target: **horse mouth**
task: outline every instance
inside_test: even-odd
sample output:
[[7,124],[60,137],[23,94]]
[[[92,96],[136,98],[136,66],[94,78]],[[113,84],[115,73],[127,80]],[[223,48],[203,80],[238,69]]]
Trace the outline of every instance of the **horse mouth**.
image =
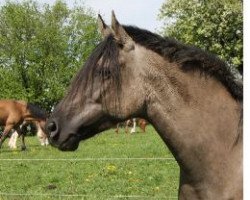
[[76,134],[71,134],[67,139],[67,140],[62,143],[58,146],[58,149],[62,151],[74,151],[78,148],[80,141],[79,136]]

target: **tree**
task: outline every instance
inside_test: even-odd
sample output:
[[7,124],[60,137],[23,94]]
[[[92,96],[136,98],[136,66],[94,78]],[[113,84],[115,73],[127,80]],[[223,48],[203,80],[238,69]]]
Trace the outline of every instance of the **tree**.
[[173,0],[168,0],[161,6],[159,17],[166,23],[162,31],[163,34],[177,39],[186,43],[195,45],[218,55],[230,65],[241,67],[243,66],[243,25],[242,2],[238,0],[207,0],[209,1],[201,0],[181,0],[177,1]]
[[39,104],[49,110],[61,99],[72,78],[84,62],[89,54],[99,41],[99,36],[96,30],[96,18],[91,11],[83,6],[79,6],[69,9],[65,3],[59,0],[52,6],[46,4],[42,6],[32,0],[28,0],[21,3],[8,1],[0,9],[0,98],[22,99],[31,102]]

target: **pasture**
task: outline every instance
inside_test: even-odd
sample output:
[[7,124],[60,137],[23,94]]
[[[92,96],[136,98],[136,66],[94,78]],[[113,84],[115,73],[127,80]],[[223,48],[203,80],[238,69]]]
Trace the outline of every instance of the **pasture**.
[[[87,199],[177,199],[177,193],[179,172],[179,168],[171,154],[151,125],[146,127],[146,133],[125,134],[123,128],[118,135],[112,129],[81,143],[76,152],[62,152],[50,146],[46,147],[40,146],[37,137],[26,137],[27,150],[23,152],[19,149],[12,151],[7,146],[7,140],[0,151],[0,199]],[[172,158],[170,159],[140,159],[142,158]]]

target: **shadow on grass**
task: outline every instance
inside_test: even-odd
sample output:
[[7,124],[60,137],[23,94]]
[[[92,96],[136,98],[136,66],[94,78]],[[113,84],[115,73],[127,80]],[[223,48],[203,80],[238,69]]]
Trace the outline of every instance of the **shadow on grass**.
[[26,145],[27,148],[24,150],[21,149],[21,147],[17,147],[16,149],[12,149],[6,146],[4,146],[1,148],[0,149],[0,153],[13,153],[17,152],[15,153],[26,152],[31,152],[29,151],[34,150],[50,148],[50,145],[46,146],[42,146],[39,144],[29,144],[31,145]]

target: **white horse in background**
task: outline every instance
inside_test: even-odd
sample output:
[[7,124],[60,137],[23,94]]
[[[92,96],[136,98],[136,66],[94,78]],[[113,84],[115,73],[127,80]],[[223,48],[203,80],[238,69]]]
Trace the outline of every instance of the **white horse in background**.
[[[136,133],[136,129],[137,123],[138,125],[142,131],[144,133],[145,133],[145,129],[148,123],[146,120],[139,118],[133,118],[131,119],[130,119],[124,122],[125,126],[125,133],[128,133],[129,129],[129,126],[133,125],[132,126],[132,127],[130,131],[131,135],[133,133]],[[119,128],[121,124],[122,123],[118,123],[116,126],[115,132],[118,133],[119,133]]]
[[[48,139],[46,135],[40,126],[39,123],[35,123],[37,130],[37,136],[39,140],[41,145],[44,146],[50,145],[49,144],[49,143]],[[17,147],[17,143],[18,133],[15,131],[14,131],[11,136],[9,140],[8,145],[11,149],[16,149]],[[20,127],[21,130],[23,126],[26,125],[27,122],[24,122]]]
[[130,132],[131,133],[136,133],[136,118],[134,118],[132,119],[133,123],[133,126]]

